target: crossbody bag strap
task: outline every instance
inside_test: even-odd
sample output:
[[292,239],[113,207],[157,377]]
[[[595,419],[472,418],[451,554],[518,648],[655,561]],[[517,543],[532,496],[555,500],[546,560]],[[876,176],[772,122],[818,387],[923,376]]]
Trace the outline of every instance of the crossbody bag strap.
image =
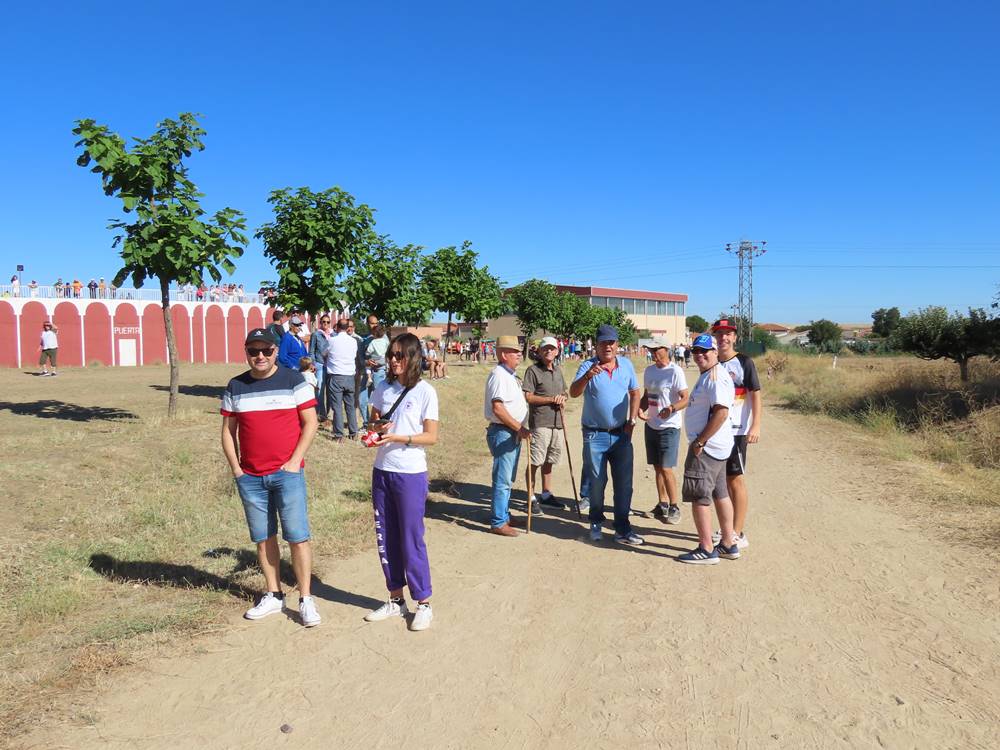
[[412,389],[414,386],[408,386],[403,391],[389,410],[384,415],[380,415],[382,419],[389,420],[401,402]]

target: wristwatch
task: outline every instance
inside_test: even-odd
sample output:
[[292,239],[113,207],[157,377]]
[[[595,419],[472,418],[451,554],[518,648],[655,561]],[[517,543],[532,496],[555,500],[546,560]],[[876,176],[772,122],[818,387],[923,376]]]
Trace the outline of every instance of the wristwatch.
[[696,439],[693,443],[699,448],[704,449],[706,445],[706,443]]
[[631,418],[627,421],[629,425],[634,426],[638,423],[636,418]]

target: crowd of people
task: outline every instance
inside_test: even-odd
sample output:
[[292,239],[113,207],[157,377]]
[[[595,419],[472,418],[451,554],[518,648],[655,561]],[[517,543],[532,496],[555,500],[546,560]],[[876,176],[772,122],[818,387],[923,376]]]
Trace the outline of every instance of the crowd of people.
[[[531,477],[541,474],[541,492],[528,497],[529,512],[540,515],[567,507],[552,491],[552,469],[568,457],[564,408],[569,398],[582,398],[582,465],[579,510],[588,512],[590,542],[603,542],[607,483],[612,482],[613,542],[631,548],[646,541],[632,528],[633,432],[642,420],[647,463],[654,469],[657,502],[648,515],[666,524],[681,522],[681,503],[689,503],[699,542],[696,548],[677,557],[681,563],[708,565],[739,558],[749,545],[745,529],[748,503],[744,480],[748,446],[759,440],[761,419],[760,383],[752,360],[735,350],[736,328],[723,318],[681,350],[661,336],[644,344],[650,357],[641,382],[612,325],[599,326],[592,356],[583,359],[568,386],[557,361],[567,354],[560,341],[546,336],[535,349],[535,362],[518,378],[523,349],[516,336],[500,336],[495,343],[497,364],[486,379],[484,394],[486,442],[493,459],[489,526],[496,536],[518,537],[526,519],[511,515],[510,501],[523,442],[528,441]],[[244,614],[252,621],[286,609],[279,571],[278,527],[289,546],[299,591],[299,619],[308,628],[322,621],[310,592],[311,554],[303,459],[322,422],[329,422],[335,440],[359,437],[376,450],[371,482],[375,540],[388,594],[386,602],[365,617],[369,623],[409,616],[404,589],[415,604],[409,629],[424,630],[432,623],[430,566],[423,532],[429,474],[425,448],[437,442],[439,423],[437,392],[429,380],[435,377],[430,348],[409,332],[390,339],[377,317],[368,316],[368,336],[357,335],[352,321],[320,316],[318,330],[308,337],[303,315],[276,312],[270,326],[251,331],[245,341],[248,370],[229,381],[222,399],[222,446],[244,508],[251,539],[255,542],[268,591]],[[686,432],[688,448],[678,489],[680,429]],[[690,389],[683,367],[687,353],[699,371]],[[354,411],[362,404],[360,428]]]
[[[4,296],[19,297],[23,296],[35,298],[47,294],[53,295],[57,298],[78,299],[127,299],[133,294],[132,290],[119,289],[114,283],[106,281],[104,277],[92,278],[86,283],[77,278],[65,281],[60,277],[52,284],[51,291],[47,291],[34,279],[27,283],[23,283],[19,275],[15,274],[10,278],[9,289],[4,289]],[[269,287],[261,287],[255,295],[248,295],[243,284],[231,283],[193,285],[195,284],[179,284],[173,293],[178,301],[199,301],[242,303],[259,300],[267,303],[276,296],[276,291]]]

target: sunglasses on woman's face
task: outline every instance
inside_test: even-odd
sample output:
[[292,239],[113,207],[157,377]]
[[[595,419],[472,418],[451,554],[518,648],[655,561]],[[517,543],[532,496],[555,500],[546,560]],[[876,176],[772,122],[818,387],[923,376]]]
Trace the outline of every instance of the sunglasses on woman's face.
[[321,319],[320,323],[323,324],[328,324],[331,322],[330,319]]
[[266,348],[246,348],[246,352],[249,357],[254,358],[260,356],[269,357],[273,355],[276,348],[272,347]]
[[398,351],[393,351],[388,353],[388,355],[391,359],[400,361],[405,359],[406,355],[402,352]]

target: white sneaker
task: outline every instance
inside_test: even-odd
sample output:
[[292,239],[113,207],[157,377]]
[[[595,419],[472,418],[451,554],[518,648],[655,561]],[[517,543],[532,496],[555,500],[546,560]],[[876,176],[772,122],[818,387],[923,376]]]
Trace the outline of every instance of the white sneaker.
[[433,618],[433,614],[430,602],[418,604],[412,621],[410,625],[410,630],[415,631],[421,631],[429,628]]
[[368,622],[379,622],[394,617],[404,617],[409,613],[404,599],[397,600],[390,599],[377,609],[365,616],[364,620]]
[[261,619],[269,615],[281,612],[285,609],[285,602],[283,596],[277,596],[272,592],[268,592],[262,596],[256,605],[245,612],[244,616],[246,619],[253,620]]
[[306,627],[313,627],[321,623],[321,618],[316,608],[314,600],[312,596],[301,597],[299,611],[302,624]]
[[[746,549],[749,545],[745,532],[742,532],[736,536],[736,542],[738,549]],[[712,536],[713,545],[717,545],[721,543],[722,539],[722,534],[721,530],[716,530]]]

